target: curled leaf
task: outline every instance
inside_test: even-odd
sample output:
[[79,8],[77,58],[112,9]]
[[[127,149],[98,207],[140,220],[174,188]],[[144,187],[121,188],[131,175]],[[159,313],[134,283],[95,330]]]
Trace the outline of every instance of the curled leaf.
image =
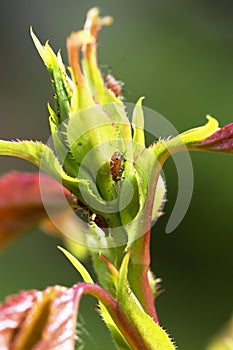
[[175,137],[166,139],[162,139],[152,145],[149,149],[156,157],[159,162],[160,162],[161,166],[171,154],[178,152],[195,149],[197,148],[196,145],[198,145],[204,140],[209,137],[218,130],[218,121],[214,118],[208,115],[207,114],[207,118],[208,122],[203,126],[194,128],[186,131]]
[[9,297],[6,302],[0,305],[0,346],[1,350],[10,350],[8,349],[21,350],[29,349],[38,350],[50,350],[61,349],[72,350],[74,349],[76,333],[76,321],[78,302],[78,292],[77,288],[67,288],[58,286],[50,287],[41,292],[35,290],[29,291],[21,291],[18,295]]
[[88,11],[86,21],[84,27],[84,31],[87,35],[91,35],[92,39],[91,43],[84,43],[82,48],[83,58],[82,65],[84,73],[88,81],[93,95],[96,101],[101,104],[105,104],[111,102],[120,102],[120,99],[115,96],[106,86],[100,70],[98,66],[97,51],[97,40],[99,32],[104,25],[109,25],[113,22],[111,17],[100,17],[98,8],[93,8]]
[[181,140],[183,141],[185,145],[188,145],[197,142],[201,141],[212,134],[217,130],[219,125],[217,120],[214,118],[208,115],[206,117],[208,121],[204,126],[194,128],[184,132],[180,135]]

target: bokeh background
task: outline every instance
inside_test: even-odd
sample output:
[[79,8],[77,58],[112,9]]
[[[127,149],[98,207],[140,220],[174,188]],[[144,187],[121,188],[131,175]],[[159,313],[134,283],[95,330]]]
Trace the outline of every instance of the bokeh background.
[[[145,105],[161,113],[180,131],[205,123],[204,116],[208,113],[219,119],[222,126],[233,121],[233,1],[201,0],[127,0],[110,1],[62,0],[39,1],[31,0],[10,1],[1,0],[0,19],[0,115],[1,127],[0,137],[6,139],[38,139],[46,141],[49,136],[46,103],[51,97],[49,77],[32,43],[29,33],[29,26],[33,25],[34,30],[43,42],[49,38],[53,49],[61,48],[66,62],[65,39],[69,33],[82,27],[87,9],[93,6],[99,6],[103,14],[114,15],[114,25],[102,31],[99,41],[100,62],[110,68],[116,77],[125,81],[124,93],[128,102],[134,102],[142,95],[146,96]],[[158,298],[157,305],[161,323],[171,332],[180,350],[202,350],[215,332],[228,320],[233,310],[233,253],[232,219],[233,215],[233,158],[227,155],[196,153],[191,155],[195,174],[195,185],[192,201],[184,220],[172,234],[164,234],[165,227],[177,194],[177,182],[176,171],[172,161],[168,162],[165,169],[168,187],[168,201],[165,208],[165,214],[159,221],[154,229],[151,249],[153,269],[163,280],[164,293]],[[58,240],[44,235],[40,230],[35,230],[0,253],[0,299],[21,289],[40,288],[55,284],[72,285],[80,277],[56,248]],[[87,349],[112,349],[110,337],[94,311],[95,301],[88,297],[82,302],[80,328],[86,327],[88,332],[81,334]],[[0,157],[0,173],[15,169],[34,171],[34,167],[21,160]]]

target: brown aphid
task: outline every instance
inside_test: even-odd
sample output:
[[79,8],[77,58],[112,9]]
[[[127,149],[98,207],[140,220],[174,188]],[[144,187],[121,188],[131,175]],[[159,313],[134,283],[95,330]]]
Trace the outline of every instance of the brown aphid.
[[68,200],[68,202],[72,208],[72,209],[76,209],[81,208],[87,210],[89,210],[86,205],[79,200],[73,193],[70,193]]
[[101,215],[97,214],[96,215],[94,221],[98,227],[99,227],[105,232],[106,236],[109,236],[108,224],[106,220]]
[[[83,203],[79,200],[78,199],[74,194],[70,193],[70,195],[68,199],[68,202],[70,206],[79,217],[82,218],[86,217],[87,219],[87,221],[92,214],[93,214],[91,210]],[[87,222],[86,219],[85,222]]]
[[112,177],[112,178],[114,181],[118,181],[119,180],[122,173],[122,160],[124,160],[124,158],[122,154],[116,151],[112,156],[110,162],[110,170]]
[[72,193],[70,193],[68,200],[69,203],[72,208],[72,209],[76,210],[79,206],[79,202],[77,197]]
[[112,74],[108,74],[106,77],[106,82],[107,88],[111,90],[114,94],[117,97],[121,96],[122,90],[122,86],[121,82],[117,81]]

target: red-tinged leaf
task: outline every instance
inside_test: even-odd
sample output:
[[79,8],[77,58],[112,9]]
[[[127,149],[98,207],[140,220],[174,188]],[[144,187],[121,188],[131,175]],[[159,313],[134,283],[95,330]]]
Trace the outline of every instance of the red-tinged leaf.
[[18,350],[53,350],[58,349],[63,350],[73,350],[75,343],[76,324],[77,310],[80,297],[77,285],[72,288],[67,288],[59,286],[49,287],[43,291],[24,291],[15,296],[10,297],[6,302],[0,305],[0,350],[7,350],[11,349]]
[[0,345],[2,350],[6,350],[10,349],[10,346],[13,334],[18,327],[25,318],[30,309],[32,308],[36,298],[36,291],[27,291],[29,292],[21,291],[18,295],[9,297],[8,298],[5,304],[0,304]]
[[192,147],[198,149],[202,150],[219,152],[228,153],[233,153],[233,123],[231,123],[218,130],[210,136],[206,138],[200,142],[196,144],[192,145]]
[[[60,191],[61,185],[49,176],[41,174],[39,178],[39,174],[29,173],[12,172],[0,177],[0,248],[30,228],[39,224],[41,220],[48,218],[41,199],[40,186],[46,186],[47,196],[49,199],[49,204],[56,210],[61,210],[60,205]],[[69,193],[65,188],[63,193],[68,197]]]

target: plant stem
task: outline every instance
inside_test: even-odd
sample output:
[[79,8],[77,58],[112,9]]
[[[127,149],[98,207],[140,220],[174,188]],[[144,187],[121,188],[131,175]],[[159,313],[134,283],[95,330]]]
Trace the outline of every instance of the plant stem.
[[[148,274],[150,263],[150,230],[136,241],[134,242],[129,269],[129,275],[130,285],[135,294],[142,306],[145,312],[149,314],[153,318],[156,323],[160,323],[159,322],[154,302],[154,298],[150,287],[148,278]],[[135,256],[138,259],[134,259]]]
[[143,215],[143,219],[138,228],[139,232],[146,232],[141,237],[134,242],[132,246],[131,257],[129,268],[129,277],[130,285],[135,294],[142,306],[145,312],[146,312],[153,318],[156,323],[160,323],[159,322],[154,302],[153,294],[150,287],[148,277],[148,273],[150,265],[150,246],[151,224],[151,220],[158,178],[161,170],[161,163],[156,161],[154,165],[150,170],[148,180],[149,185],[149,189],[148,196],[146,201]]
[[118,302],[109,294],[102,288],[98,284],[80,283],[74,288],[77,288],[77,306],[78,306],[82,296],[86,294],[91,295],[100,301],[106,308],[115,323],[122,334],[125,338],[129,345],[132,350],[143,350],[148,349],[141,335],[137,329],[122,311],[119,306]]

